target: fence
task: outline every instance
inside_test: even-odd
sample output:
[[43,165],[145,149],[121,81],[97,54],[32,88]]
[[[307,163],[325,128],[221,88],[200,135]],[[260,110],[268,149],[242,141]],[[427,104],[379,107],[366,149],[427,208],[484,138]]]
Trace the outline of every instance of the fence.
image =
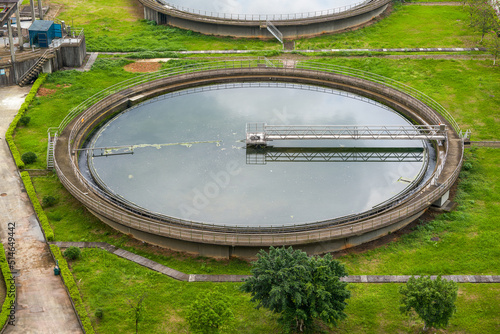
[[[445,193],[458,177],[461,168],[463,155],[463,150],[455,168],[443,182],[435,187],[427,187],[429,183],[425,184],[426,190],[422,191],[422,187],[412,193],[411,202],[407,199],[403,207],[400,202],[393,204],[394,208],[390,211],[385,207],[361,214],[308,224],[252,228],[219,226],[183,220],[171,217],[162,221],[153,215],[138,208],[131,210],[122,210],[119,204],[110,200],[101,190],[89,184],[81,173],[73,160],[71,160],[71,171],[78,181],[79,186],[74,185],[62,171],[56,160],[55,167],[61,181],[72,194],[91,210],[125,226],[159,235],[196,242],[231,245],[264,246],[274,244],[295,244],[325,241],[334,238],[347,237],[393,224],[403,219],[412,217],[421,212]],[[229,70],[233,69],[266,71],[266,66],[291,74],[304,72],[343,74],[350,77],[355,81],[360,79],[382,84],[399,90],[400,95],[406,94],[426,103],[448,120],[458,134],[461,130],[450,114],[438,103],[423,93],[399,82],[371,73],[345,67],[308,62],[299,63],[297,68],[285,68],[280,60],[256,59],[248,59],[236,61],[222,61],[191,64],[139,76],[114,85],[94,95],[70,111],[59,127],[49,130],[55,134],[60,134],[73,119],[80,115],[68,138],[68,153],[71,157],[71,144],[79,142],[79,132],[84,125],[82,119],[89,119],[104,107],[123,100],[129,94],[150,89],[155,86],[153,80],[166,79],[184,79],[199,72],[223,75]],[[440,122],[439,118],[428,107],[422,109],[426,117],[434,122]]]
[[378,3],[381,1],[365,1],[353,4],[335,8],[318,11],[284,14],[247,14],[225,13],[195,9],[168,3],[168,1],[161,0],[157,2],[160,2],[166,10],[175,10],[180,12],[212,18],[227,20],[266,22],[264,21],[281,21],[300,20],[325,17],[343,13],[365,7],[373,3]]

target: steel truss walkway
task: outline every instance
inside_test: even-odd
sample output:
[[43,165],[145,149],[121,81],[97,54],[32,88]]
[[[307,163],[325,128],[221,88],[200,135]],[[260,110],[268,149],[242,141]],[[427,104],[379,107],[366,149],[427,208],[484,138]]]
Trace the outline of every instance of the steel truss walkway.
[[358,148],[344,147],[335,148],[315,147],[287,148],[267,146],[260,148],[249,146],[246,152],[246,163],[263,165],[272,162],[419,162],[424,161],[426,152],[424,148],[413,148],[409,147],[395,148],[369,147]]
[[289,125],[269,125],[262,123],[247,123],[246,145],[262,146],[266,146],[269,141],[280,140],[322,140],[326,139],[335,140],[397,140],[446,140],[446,126],[442,124],[440,125],[422,125],[400,126],[341,126]]

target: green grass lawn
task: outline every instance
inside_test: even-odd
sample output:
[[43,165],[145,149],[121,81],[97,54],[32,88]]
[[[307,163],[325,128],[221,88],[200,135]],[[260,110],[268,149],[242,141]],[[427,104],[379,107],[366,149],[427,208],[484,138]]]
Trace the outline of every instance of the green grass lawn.
[[295,49],[301,50],[310,49],[345,49],[368,48],[420,48],[443,47],[472,47],[480,40],[480,36],[467,27],[468,14],[459,6],[396,6],[395,10],[388,16],[375,24],[365,28],[341,34],[327,35],[309,39],[301,39],[296,41]]
[[190,31],[164,26],[158,26],[144,20],[142,7],[138,0],[93,0],[76,2],[67,0],[51,0],[55,3],[64,6],[58,14],[58,18],[79,28],[84,28],[87,46],[87,51],[98,51],[103,52],[120,51],[124,52],[133,51],[168,51],[191,50],[263,50],[282,49],[281,44],[277,40],[264,41],[253,39],[245,39],[223,38],[211,36],[206,36]]
[[[139,324],[139,333],[189,333],[185,319],[186,311],[192,301],[199,295],[210,289],[219,289],[229,297],[232,303],[232,310],[237,320],[235,333],[281,333],[276,321],[276,317],[264,309],[256,310],[250,300],[250,295],[239,292],[239,283],[195,283],[179,282],[103,251],[95,249],[87,249],[82,252],[82,258],[71,263],[72,270],[94,327],[99,333],[128,333],[133,331],[134,323],[130,315],[130,308],[128,300],[136,300],[146,291],[144,318]],[[399,284],[350,284],[349,289],[353,292],[346,309],[347,319],[339,324],[338,329],[315,329],[314,333],[419,333],[423,326],[421,321],[404,317],[399,312]],[[499,328],[500,324],[496,308],[500,301],[500,286],[496,284],[460,284],[457,304],[457,313],[451,320],[447,333],[493,333]],[[94,314],[98,308],[103,310],[103,319],[97,319]]]
[[[264,41],[253,39],[240,39],[206,36],[190,31],[164,26],[157,26],[143,19],[143,13],[137,0],[93,0],[82,2],[74,2],[67,0],[52,0],[53,3],[64,6],[58,11],[58,18],[77,27],[84,27],[88,51],[110,52],[115,51],[168,51],[191,50],[281,50],[281,44],[274,40]],[[396,10],[386,18],[371,26],[351,32],[298,40],[295,49],[370,48],[459,47],[474,46],[480,38],[467,27],[467,15],[462,7],[440,6],[396,6]]]

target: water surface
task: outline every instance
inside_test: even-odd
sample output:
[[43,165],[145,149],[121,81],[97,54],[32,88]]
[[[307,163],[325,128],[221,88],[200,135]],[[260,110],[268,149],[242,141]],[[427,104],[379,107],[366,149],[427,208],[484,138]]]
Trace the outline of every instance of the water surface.
[[[95,147],[110,147],[134,144],[133,154],[115,155],[91,158],[96,173],[110,191],[137,205],[153,212],[193,221],[243,226],[287,225],[318,221],[368,210],[405,190],[410,184],[401,180],[413,180],[420,171],[423,162],[295,162],[289,161],[258,163],[247,161],[245,138],[247,122],[258,122],[277,125],[409,125],[408,121],[395,112],[373,102],[365,101],[343,92],[290,84],[265,83],[214,85],[197,92],[192,90],[163,96],[122,113],[104,126],[91,143]],[[341,141],[275,141],[271,143],[275,148],[356,147],[424,147],[422,141],[372,141],[345,140]],[[126,153],[127,149],[107,150],[107,153]]]

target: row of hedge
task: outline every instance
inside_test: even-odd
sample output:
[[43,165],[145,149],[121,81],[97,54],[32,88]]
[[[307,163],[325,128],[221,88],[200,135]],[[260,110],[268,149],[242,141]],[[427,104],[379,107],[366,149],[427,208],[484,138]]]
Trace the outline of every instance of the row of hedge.
[[0,317],[0,328],[3,328],[7,323],[10,317],[12,305],[15,305],[16,293],[16,289],[10,269],[8,262],[7,264],[6,254],[3,246],[0,242],[0,266],[1,270],[4,280],[6,288],[6,294],[4,302],[1,308]]
[[[67,288],[73,301],[76,310],[86,333],[93,334],[94,330],[86,311],[77,286],[66,262],[62,256],[60,249],[56,246],[50,245],[51,252],[59,264],[63,281]],[[15,161],[18,168],[23,169],[25,165],[17,148],[14,143],[13,136],[19,121],[26,112],[29,106],[35,97],[40,86],[45,82],[48,75],[44,73],[39,75],[38,79],[36,80],[14,119],[10,125],[6,133],[6,139]],[[54,241],[54,232],[44,211],[40,203],[28,172],[24,171],[20,173],[25,188],[34,208],[47,241]],[[5,280],[7,286],[7,281],[11,276],[10,270],[5,258],[5,254],[3,250],[3,246],[0,243],[1,249],[0,260]],[[10,311],[6,305],[10,305],[10,299],[6,298],[0,316],[0,325],[7,322]]]
[[38,78],[33,85],[24,102],[21,106],[17,114],[11,123],[6,133],[6,140],[11,151],[17,166],[19,169],[23,169],[25,166],[24,162],[21,160],[21,156],[16,146],[15,146],[13,138],[14,132],[17,127],[18,123],[21,118],[26,112],[31,103],[35,97],[39,88],[45,81],[47,77],[47,73],[41,73]]
[[55,245],[50,245],[50,248],[55,259],[58,261],[61,274],[63,281],[66,286],[73,301],[74,305],[84,329],[86,334],[93,334],[95,333],[82,300],[80,293],[73,276],[68,266],[67,262],[64,258],[59,247]]
[[24,171],[20,174],[25,187],[27,193],[32,203],[41,225],[47,241],[54,241],[54,233],[52,228],[49,223],[49,221],[37,197],[35,190],[28,172]]

